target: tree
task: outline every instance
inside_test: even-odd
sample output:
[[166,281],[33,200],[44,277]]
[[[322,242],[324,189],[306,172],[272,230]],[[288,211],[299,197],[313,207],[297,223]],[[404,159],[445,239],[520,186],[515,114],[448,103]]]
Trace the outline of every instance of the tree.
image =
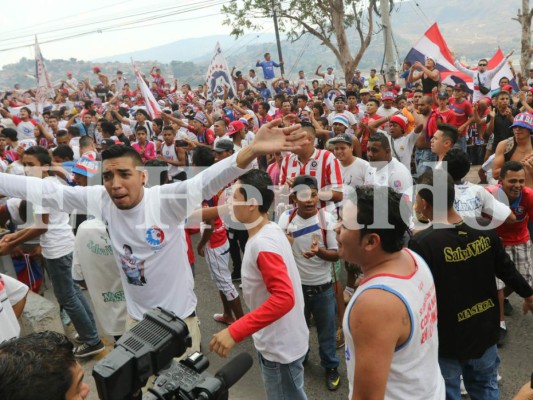
[[[245,30],[261,30],[257,18],[270,18],[272,13],[272,6],[276,7],[280,31],[285,33],[292,42],[296,41],[305,34],[309,33],[316,37],[333,52],[343,70],[347,82],[351,81],[354,71],[370,44],[373,32],[373,13],[377,0],[314,0],[310,1],[290,0],[286,1],[274,0],[248,0],[240,1],[232,0],[229,5],[222,6],[222,11],[227,15],[223,23],[232,27],[232,35],[238,37],[244,34]],[[358,49],[348,41],[347,28],[355,28],[358,38]],[[355,58],[352,54],[352,48],[356,53]]]
[[522,0],[522,11],[519,8],[517,18],[512,18],[520,23],[522,28],[521,39],[521,53],[520,64],[522,76],[528,76],[528,72],[531,67],[530,66],[531,61],[532,57],[533,49],[531,45],[531,27],[533,15],[533,8],[529,9],[529,0]]

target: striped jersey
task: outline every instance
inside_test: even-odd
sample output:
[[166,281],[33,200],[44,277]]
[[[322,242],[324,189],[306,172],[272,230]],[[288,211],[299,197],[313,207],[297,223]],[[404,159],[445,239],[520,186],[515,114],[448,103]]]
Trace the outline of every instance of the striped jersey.
[[[336,191],[343,191],[342,175],[339,162],[336,158],[330,151],[326,150],[315,149],[308,161],[304,164],[302,164],[295,153],[288,153],[282,161],[280,177],[280,185],[285,185],[287,178],[292,179],[301,175],[308,175],[316,178],[318,185],[318,190],[329,189]],[[321,202],[323,207],[325,202]]]

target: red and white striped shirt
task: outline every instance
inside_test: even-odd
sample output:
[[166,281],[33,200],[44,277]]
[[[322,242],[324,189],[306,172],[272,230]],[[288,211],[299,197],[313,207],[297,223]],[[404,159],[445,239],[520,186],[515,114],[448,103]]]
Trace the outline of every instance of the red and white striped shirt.
[[312,155],[306,163],[302,164],[299,160],[297,155],[293,153],[287,154],[282,161],[280,177],[280,185],[285,185],[287,178],[292,179],[301,175],[308,175],[316,178],[318,186],[318,190],[328,189],[343,192],[342,176],[339,162],[335,156],[327,150],[315,149]]

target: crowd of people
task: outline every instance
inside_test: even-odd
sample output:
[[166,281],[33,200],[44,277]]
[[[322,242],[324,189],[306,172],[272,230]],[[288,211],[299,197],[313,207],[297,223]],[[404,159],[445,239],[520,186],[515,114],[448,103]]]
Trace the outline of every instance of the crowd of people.
[[[185,321],[192,339],[191,351],[199,351],[201,339],[214,333],[202,330],[195,310],[202,305],[195,292],[195,258],[204,257],[220,297],[221,312],[212,317],[225,328],[213,335],[208,348],[225,358],[236,344],[251,336],[257,351],[267,399],[307,399],[304,388],[305,366],[310,352],[309,328],[317,328],[319,358],[328,391],[335,391],[346,378],[339,375],[339,363],[346,363],[350,399],[371,398],[460,399],[463,391],[475,399],[498,399],[499,359],[497,348],[506,344],[506,317],[514,312],[508,297],[514,292],[524,299],[523,312],[533,311],[530,220],[533,214],[533,74],[500,78],[498,90],[490,92],[490,81],[512,53],[490,71],[484,58],[472,69],[456,61],[455,66],[473,79],[473,84],[443,85],[433,57],[412,64],[406,61],[398,82],[383,81],[374,68],[366,78],[356,69],[350,82],[341,82],[333,67],[318,66],[313,80],[300,71],[295,82],[276,75],[280,65],[267,52],[246,75],[233,68],[230,75],[236,85],[209,99],[207,85],[169,84],[156,65],[144,78],[161,111],[154,115],[137,83],[127,81],[119,70],[113,78],[94,66],[96,85],[67,71],[66,78],[44,104],[36,101],[37,90],[16,88],[3,94],[0,117],[0,226],[5,229],[0,240],[0,255],[11,257],[18,279],[0,273],[0,383],[0,397],[7,400],[28,398],[17,386],[29,387],[35,393],[74,393],[84,399],[88,393],[76,361],[105,351],[102,334],[118,339],[155,307],[164,307]],[[22,314],[28,290],[39,293],[43,276],[49,277],[65,324],[73,324],[77,334],[69,339],[49,332],[21,337],[17,318]],[[479,179],[487,188],[465,180],[473,162],[480,164]],[[53,377],[52,381],[35,378],[44,371]],[[24,362],[33,366],[21,377]]]

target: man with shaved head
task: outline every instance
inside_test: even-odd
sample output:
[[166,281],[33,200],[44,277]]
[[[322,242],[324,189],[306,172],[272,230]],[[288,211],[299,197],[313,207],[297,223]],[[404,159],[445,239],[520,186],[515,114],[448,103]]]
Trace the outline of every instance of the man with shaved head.
[[415,124],[416,122],[415,132],[420,134],[415,144],[416,148],[415,157],[417,171],[417,175],[420,175],[428,164],[437,161],[436,155],[431,152],[431,140],[438,128],[438,125],[446,122],[445,118],[432,108],[433,101],[430,96],[423,96],[418,103],[418,111],[415,115]]

